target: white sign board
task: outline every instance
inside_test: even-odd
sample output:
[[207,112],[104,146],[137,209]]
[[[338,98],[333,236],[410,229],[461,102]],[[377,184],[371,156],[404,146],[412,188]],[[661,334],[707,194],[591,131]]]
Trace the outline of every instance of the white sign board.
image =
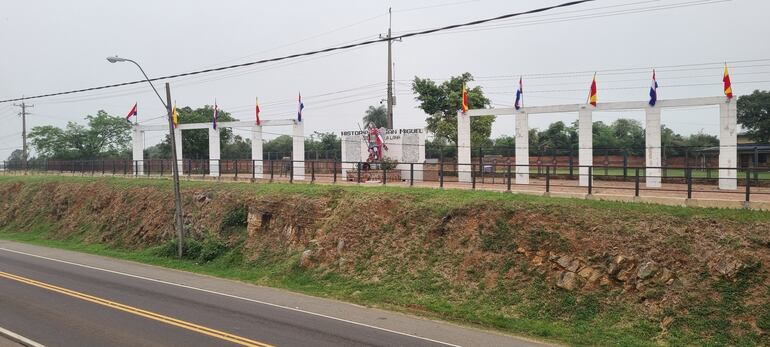
[[[383,140],[387,150],[383,148],[383,157],[387,159],[398,161],[397,169],[401,171],[401,177],[406,180],[410,179],[410,164],[414,162],[414,180],[421,181],[423,176],[422,172],[425,159],[425,130],[419,129],[384,129]],[[368,146],[369,136],[369,130],[354,130],[340,132],[342,143],[342,167],[343,177],[346,177],[348,170],[356,170],[356,163],[361,162],[366,162],[369,157],[369,150]]]

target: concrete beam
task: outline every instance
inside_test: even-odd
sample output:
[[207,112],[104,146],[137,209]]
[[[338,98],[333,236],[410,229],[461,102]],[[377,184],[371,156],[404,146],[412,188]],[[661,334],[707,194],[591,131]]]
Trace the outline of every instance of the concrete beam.
[[[662,100],[657,101],[656,107],[664,108],[688,107],[710,105],[718,105],[724,103],[725,97],[701,97],[699,98],[693,98]],[[519,111],[531,114],[578,112],[586,104],[566,104],[564,105],[538,106],[530,107],[523,107]],[[593,107],[593,111],[609,111],[628,110],[645,109],[650,105],[645,101],[634,101],[630,102],[610,102],[600,103]],[[513,108],[497,108],[493,109],[474,109],[467,112],[468,116],[499,115],[514,115],[517,111]]]
[[[235,121],[231,122],[219,122],[217,125],[218,128],[246,128],[250,129],[255,125],[255,121]],[[295,121],[294,119],[278,119],[274,120],[266,120],[262,121],[262,126],[286,126],[293,125]],[[209,121],[204,123],[195,123],[179,124],[178,129],[184,130],[199,129],[206,129],[211,127],[211,123]],[[168,126],[164,124],[159,124],[141,125],[141,124],[137,126],[143,131],[168,131]]]

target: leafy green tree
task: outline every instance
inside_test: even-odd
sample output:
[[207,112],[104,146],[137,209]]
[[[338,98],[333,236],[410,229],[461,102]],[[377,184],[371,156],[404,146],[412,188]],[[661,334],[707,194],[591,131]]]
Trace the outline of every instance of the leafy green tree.
[[766,143],[770,142],[770,91],[763,91],[755,90],[752,94],[740,96],[737,102],[738,113],[737,115],[738,121],[746,131],[747,135],[753,140],[759,143]]
[[276,156],[289,156],[292,151],[293,138],[289,135],[281,135],[277,137],[264,143],[263,148],[263,153],[271,153],[272,158],[276,158]]
[[370,123],[374,123],[376,128],[387,127],[387,110],[385,106],[381,105],[377,107],[371,106],[365,111],[365,115],[362,119],[363,123],[362,127],[366,127]]
[[[209,159],[208,129],[192,129],[183,131],[182,144],[182,153],[184,159]],[[250,158],[250,147],[248,152],[244,155],[243,151],[245,139],[236,140],[233,136],[232,130],[228,128],[220,128],[221,155],[221,159],[241,159]],[[201,108],[193,109],[189,106],[185,107],[177,108],[180,124],[203,123],[211,123],[213,119],[213,106],[207,105]],[[171,158],[171,149],[169,136],[167,134],[163,141],[157,145],[149,148],[144,152],[149,158]],[[220,109],[218,118],[219,122],[238,121],[231,114]],[[233,146],[242,149],[229,148]]]
[[121,117],[115,117],[111,116],[101,109],[96,116],[89,115],[85,118],[88,122],[86,127],[70,121],[64,129],[51,126],[41,126],[32,128],[29,135],[30,142],[38,154],[38,158],[57,159],[81,159],[114,158],[124,156],[129,152],[130,134],[131,126]]
[[23,150],[19,149],[14,149],[7,159],[9,161],[18,161],[22,160],[23,156]]
[[[412,89],[417,99],[420,103],[419,107],[427,114],[427,130],[433,133],[435,137],[444,139],[457,145],[457,112],[462,109],[462,86],[473,80],[473,76],[466,72],[459,76],[455,76],[439,85],[429,79],[415,78],[412,84]],[[495,116],[481,116],[471,118],[471,140],[472,146],[477,146],[488,141],[491,134],[491,126],[495,119]],[[490,100],[485,97],[480,85],[473,88],[467,89],[469,108],[487,108],[490,104]]]

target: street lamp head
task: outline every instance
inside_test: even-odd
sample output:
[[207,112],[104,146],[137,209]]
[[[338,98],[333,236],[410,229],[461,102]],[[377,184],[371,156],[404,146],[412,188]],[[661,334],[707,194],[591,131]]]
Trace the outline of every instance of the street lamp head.
[[117,56],[109,57],[106,58],[110,63],[123,62],[128,60],[124,58],[121,58],[116,55]]

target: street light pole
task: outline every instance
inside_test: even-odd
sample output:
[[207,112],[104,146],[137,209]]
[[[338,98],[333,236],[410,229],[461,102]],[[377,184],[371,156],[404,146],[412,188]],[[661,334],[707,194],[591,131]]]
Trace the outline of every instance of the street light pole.
[[172,166],[175,206],[175,224],[178,240],[178,255],[181,259],[184,249],[184,227],[179,178],[179,170],[178,166],[174,126],[173,121],[173,114],[170,91],[170,87],[169,83],[165,83],[166,91],[166,101],[164,101],[150,79],[138,63],[130,59],[115,56],[106,58],[110,63],[123,62],[130,62],[137,66],[144,76],[146,80],[150,85],[167,111],[169,130],[169,134],[171,145],[171,152],[173,164]]

